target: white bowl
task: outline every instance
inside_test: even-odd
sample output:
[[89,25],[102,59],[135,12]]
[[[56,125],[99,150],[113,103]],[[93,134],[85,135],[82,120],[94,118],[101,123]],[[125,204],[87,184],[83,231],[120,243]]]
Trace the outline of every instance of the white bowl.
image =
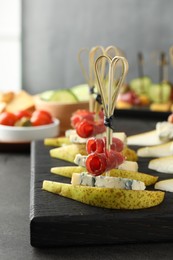
[[55,137],[59,135],[59,125],[60,123],[58,119],[54,119],[53,122],[53,123],[46,125],[30,127],[17,126],[10,126],[0,125],[0,141],[3,142],[29,142],[35,140],[42,140],[45,138],[51,137]]

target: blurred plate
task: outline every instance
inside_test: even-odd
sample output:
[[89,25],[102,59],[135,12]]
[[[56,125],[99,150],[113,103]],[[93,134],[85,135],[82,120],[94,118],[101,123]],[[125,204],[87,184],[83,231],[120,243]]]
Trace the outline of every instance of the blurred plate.
[[36,140],[41,140],[45,138],[51,137],[55,137],[59,135],[59,128],[60,122],[58,119],[54,119],[53,123],[51,124],[39,126],[31,127],[20,127],[10,126],[0,125],[0,142],[5,143],[15,143],[13,144],[19,143],[30,142]]

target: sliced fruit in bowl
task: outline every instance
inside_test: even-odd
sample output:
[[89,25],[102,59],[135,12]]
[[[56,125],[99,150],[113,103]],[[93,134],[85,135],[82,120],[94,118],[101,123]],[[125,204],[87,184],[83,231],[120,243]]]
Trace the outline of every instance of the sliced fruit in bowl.
[[58,90],[52,90],[46,91],[42,93],[39,95],[40,99],[48,102],[52,102],[67,103],[74,103],[78,102],[78,100],[76,96],[69,90],[64,89],[60,89]]
[[39,94],[39,98],[42,100],[50,102],[69,103],[75,103],[87,101],[88,103],[89,97],[89,88],[87,84],[80,84],[82,85],[78,85],[71,88],[65,89],[49,90],[42,92],[44,93]]
[[3,142],[29,142],[35,140],[41,140],[47,137],[56,137],[59,133],[59,120],[55,118],[51,124],[36,126],[27,127],[29,126],[20,127],[22,126],[12,126],[0,125],[0,141]]
[[38,111],[36,110],[32,113],[29,112],[24,110],[25,111],[19,111],[15,113],[5,112],[1,113],[0,116],[0,141],[5,142],[29,142],[33,140],[41,140],[47,137],[54,137],[58,136],[59,132],[59,121],[58,119],[54,119],[47,111]]

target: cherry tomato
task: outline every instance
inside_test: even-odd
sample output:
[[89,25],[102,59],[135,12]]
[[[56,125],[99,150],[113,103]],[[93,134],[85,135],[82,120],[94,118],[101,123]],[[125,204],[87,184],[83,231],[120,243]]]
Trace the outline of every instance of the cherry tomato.
[[37,112],[37,110],[33,112],[30,120],[32,125],[35,126],[45,125],[49,124],[53,122],[52,117],[47,111],[40,110],[40,111],[38,110]]
[[93,154],[89,154],[86,160],[86,165],[87,171],[91,173],[96,176],[97,176],[105,172],[107,167],[107,162],[105,153],[91,153]]
[[25,110],[22,110],[15,113],[15,115],[16,115],[18,120],[24,117],[29,118],[31,117],[31,113],[29,111]]
[[17,120],[17,118],[15,114],[8,112],[4,112],[0,114],[0,124],[10,126],[14,126],[14,125]]

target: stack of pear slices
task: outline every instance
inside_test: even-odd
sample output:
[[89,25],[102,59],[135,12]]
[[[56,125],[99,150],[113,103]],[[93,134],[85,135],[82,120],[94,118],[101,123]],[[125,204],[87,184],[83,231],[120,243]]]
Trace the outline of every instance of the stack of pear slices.
[[[69,184],[46,180],[45,180],[42,185],[43,190],[60,195],[89,205],[99,207],[113,209],[139,209],[148,208],[159,205],[164,199],[165,194],[163,191],[139,190],[132,190],[111,188],[86,186]],[[118,178],[127,178],[131,180],[135,180],[143,182],[147,186],[155,184],[155,188],[161,190],[166,190],[161,187],[158,181],[158,177],[143,173],[121,169],[114,169],[110,171],[110,176]],[[74,161],[74,156],[77,154],[86,155],[85,144],[72,144],[68,142],[67,139],[57,140],[60,141],[67,141],[66,146],[63,146],[56,148],[50,150],[50,156],[56,158],[72,162]],[[66,177],[72,179],[73,174],[86,172],[86,168],[79,166],[66,166],[62,167],[55,167],[51,168],[51,173]],[[166,155],[168,146],[172,143],[168,144],[156,144],[164,148]],[[151,133],[145,135],[153,136],[153,131],[149,132]],[[55,139],[51,142],[56,141],[56,145],[61,145]],[[150,149],[153,153],[154,148],[150,145]],[[46,145],[51,145],[49,142],[45,142]],[[129,138],[126,143],[129,144]],[[167,185],[168,189],[171,185]],[[138,140],[141,140],[141,134],[140,137]],[[155,143],[157,140],[155,138]],[[137,152],[141,155],[139,151]]]
[[[99,207],[115,209],[138,209],[147,208],[155,206],[159,204],[163,201],[164,197],[164,192],[159,191],[137,190],[131,190],[110,188],[85,186],[69,184],[62,183],[45,180],[42,187],[44,191],[45,190],[71,199],[79,201],[86,204]],[[132,164],[131,170],[123,169],[121,168],[121,164],[119,169],[114,169],[110,171],[110,177],[120,178],[126,178],[130,180],[136,180],[144,183],[145,187],[146,186],[154,185],[157,181],[158,177],[143,173],[137,171],[138,167],[136,169],[137,162],[135,162],[137,158],[132,152],[133,150],[128,149],[126,143],[126,138],[124,139],[125,145],[125,150],[131,153],[129,158],[128,165]],[[86,144],[69,143],[65,143],[67,144],[56,148],[50,149],[50,155],[51,157],[71,162],[75,162],[74,161],[76,154],[80,154],[81,158],[86,156]],[[49,171],[54,174],[72,179],[73,175],[77,174],[81,174],[86,171],[86,168],[79,165],[74,166],[54,167]],[[44,144],[49,145],[55,144],[52,146],[60,145],[61,137],[60,139],[48,140]],[[123,136],[117,133],[114,133],[114,135]],[[65,141],[62,139],[63,143]]]
[[[111,188],[101,187],[84,186],[80,185],[75,185],[63,183],[53,181],[45,180],[42,187],[43,189],[52,193],[78,201],[89,205],[99,207],[113,209],[138,209],[149,208],[158,205],[163,201],[165,193],[161,191],[139,190],[131,190]],[[142,173],[124,170],[116,169],[110,170],[110,176],[114,177],[123,178],[127,178],[144,182],[145,186],[153,185],[157,181],[158,177]],[[85,168],[78,166],[65,166],[63,167],[55,167],[51,168],[51,173],[70,178],[75,174],[79,174],[85,172],[86,170]]]
[[[148,168],[150,169],[158,172],[170,174],[173,174],[173,141],[171,136],[170,140],[169,138],[159,138],[157,130],[152,130],[154,131],[151,131],[128,137],[128,144],[138,145],[143,146],[145,145],[145,147],[140,148],[137,150],[137,154],[139,157],[152,158],[154,158],[149,161]],[[172,185],[173,179],[170,179],[166,180],[160,181],[155,184],[155,189],[156,189],[173,192]],[[172,124],[172,128],[173,126],[172,121],[168,120],[168,122]],[[139,141],[141,137],[142,141]],[[169,118],[172,117],[170,114]],[[172,131],[171,130],[171,134],[172,136]]]

